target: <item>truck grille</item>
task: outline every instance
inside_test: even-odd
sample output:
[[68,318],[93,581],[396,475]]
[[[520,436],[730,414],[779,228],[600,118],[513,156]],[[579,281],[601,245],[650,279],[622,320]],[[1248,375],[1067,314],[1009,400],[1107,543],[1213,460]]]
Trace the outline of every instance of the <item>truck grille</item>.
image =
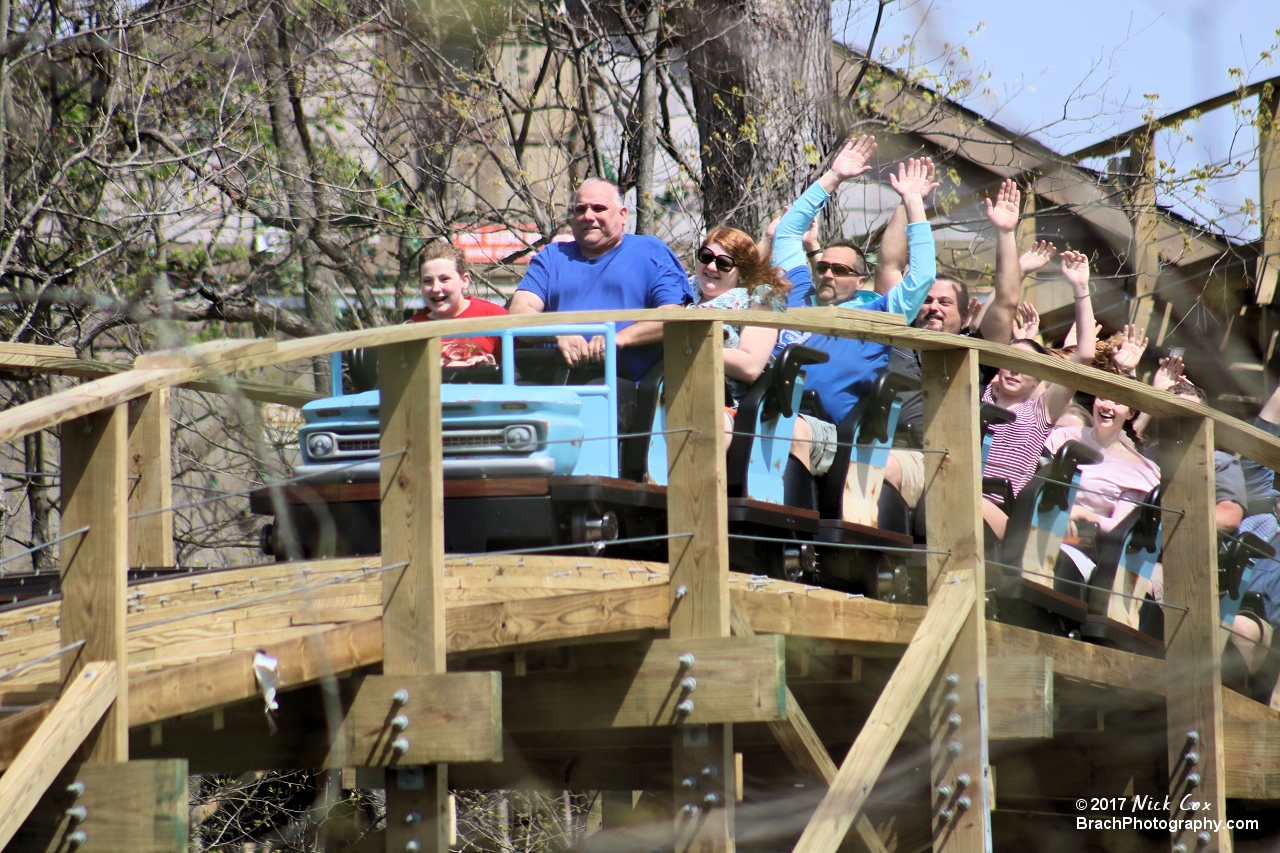
[[[539,449],[540,438],[537,427],[532,424],[516,424],[494,428],[466,429],[445,429],[442,434],[442,449],[446,455],[481,454],[503,454],[526,455]],[[380,451],[380,436],[376,433],[350,434],[320,432],[309,435],[305,440],[310,456],[313,460],[338,460],[377,456]]]
[[359,452],[378,453],[380,440],[376,438],[342,438],[340,437],[338,441],[338,448],[340,453]]

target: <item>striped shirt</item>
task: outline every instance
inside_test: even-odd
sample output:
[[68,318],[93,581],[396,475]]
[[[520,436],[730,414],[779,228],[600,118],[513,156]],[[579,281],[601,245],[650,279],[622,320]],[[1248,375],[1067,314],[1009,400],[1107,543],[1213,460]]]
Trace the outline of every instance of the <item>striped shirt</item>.
[[[1006,478],[1011,482],[1014,494],[1018,494],[1030,480],[1038,467],[1046,439],[1052,429],[1043,395],[1037,395],[1012,409],[1017,420],[1006,424],[993,425],[991,429],[993,440],[983,470],[983,477]],[[993,385],[987,385],[982,398],[984,402],[996,402]]]

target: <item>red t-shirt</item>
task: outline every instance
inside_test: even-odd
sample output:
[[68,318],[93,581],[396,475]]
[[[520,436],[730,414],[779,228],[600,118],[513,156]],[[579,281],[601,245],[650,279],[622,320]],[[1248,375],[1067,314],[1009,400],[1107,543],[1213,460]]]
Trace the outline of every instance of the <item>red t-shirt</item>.
[[[442,338],[440,342],[443,362],[462,361],[477,355],[492,355],[496,359],[501,358],[500,337],[471,337],[467,338]],[[468,305],[455,319],[505,315],[509,312],[503,307],[483,299],[470,296]],[[429,309],[424,308],[411,316],[408,322],[428,322],[433,320],[429,315]]]

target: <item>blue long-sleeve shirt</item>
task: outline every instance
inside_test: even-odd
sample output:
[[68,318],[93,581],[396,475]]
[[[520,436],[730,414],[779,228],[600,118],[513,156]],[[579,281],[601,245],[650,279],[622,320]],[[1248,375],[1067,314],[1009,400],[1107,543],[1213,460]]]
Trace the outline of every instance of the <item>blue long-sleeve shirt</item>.
[[[886,345],[847,338],[784,330],[779,337],[778,350],[792,343],[801,343],[830,354],[829,362],[806,367],[806,388],[815,391],[828,415],[837,423],[849,414],[889,363],[891,348]],[[871,290],[861,290],[840,306],[902,314],[909,324],[915,319],[936,277],[935,247],[929,222],[916,222],[906,226],[911,265],[905,278],[887,294],[879,295]],[[801,239],[814,218],[826,204],[830,196],[818,183],[809,187],[783,217],[774,233],[773,262],[785,270],[792,287],[788,297],[788,308],[813,305],[813,283]]]

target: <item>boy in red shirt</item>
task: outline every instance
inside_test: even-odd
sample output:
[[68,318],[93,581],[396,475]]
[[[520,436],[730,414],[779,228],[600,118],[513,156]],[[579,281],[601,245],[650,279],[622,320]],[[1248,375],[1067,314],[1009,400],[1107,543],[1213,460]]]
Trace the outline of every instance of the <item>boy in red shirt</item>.
[[[408,322],[419,322],[500,315],[509,313],[504,307],[467,294],[471,279],[466,259],[462,251],[447,242],[437,241],[426,245],[420,254],[419,263],[421,290],[426,306],[411,317]],[[461,367],[487,363],[492,364],[500,354],[500,337],[468,337],[464,338],[441,338],[442,365],[448,367]]]

